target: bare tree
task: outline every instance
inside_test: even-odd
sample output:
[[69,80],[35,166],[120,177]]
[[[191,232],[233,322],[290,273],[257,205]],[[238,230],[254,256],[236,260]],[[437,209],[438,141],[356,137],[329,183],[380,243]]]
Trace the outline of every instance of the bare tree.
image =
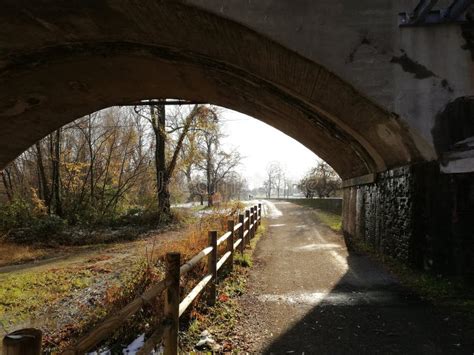
[[280,187],[282,172],[282,168],[279,162],[272,162],[267,166],[266,173],[266,182],[265,180],[264,185],[266,192],[266,197],[269,198],[272,196],[272,192],[274,188],[277,189],[278,196],[279,198],[280,191]]
[[325,162],[319,162],[318,165],[310,170],[303,179],[301,179],[298,186],[307,198],[312,198],[316,195],[320,198],[328,197],[335,194],[335,192],[341,188],[341,179],[333,169]]
[[214,124],[211,122],[207,128],[202,130],[200,144],[199,142],[200,155],[202,158],[196,165],[204,174],[206,185],[206,190],[209,206],[213,205],[213,198],[217,191],[220,183],[223,182],[226,177],[229,176],[240,163],[241,159],[240,153],[234,150],[229,152],[225,151],[221,145],[222,133],[220,132],[220,128],[216,120]]

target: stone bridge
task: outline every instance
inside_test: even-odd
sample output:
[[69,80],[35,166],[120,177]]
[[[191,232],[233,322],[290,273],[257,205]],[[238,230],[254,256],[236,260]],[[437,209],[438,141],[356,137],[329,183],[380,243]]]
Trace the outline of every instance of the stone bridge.
[[179,0],[2,0],[0,35],[0,169],[39,139],[72,120],[105,107],[135,102],[142,99],[171,97],[209,102],[245,113],[269,124],[298,140],[332,165],[344,180],[344,231],[348,241],[364,240],[383,252],[420,267],[459,272],[472,269],[474,198],[474,117],[473,42],[470,1],[362,0]]

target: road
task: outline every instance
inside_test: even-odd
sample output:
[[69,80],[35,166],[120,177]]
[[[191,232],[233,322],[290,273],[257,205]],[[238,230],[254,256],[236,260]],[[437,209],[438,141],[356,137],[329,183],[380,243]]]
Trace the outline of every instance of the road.
[[313,210],[286,202],[269,203],[268,233],[258,244],[255,254],[255,266],[250,272],[248,292],[241,300],[243,312],[242,321],[238,327],[244,349],[252,353],[359,354],[398,354],[474,354],[472,326],[460,311],[432,306],[422,301],[400,286],[395,278],[368,257],[348,252],[341,235],[318,223]]

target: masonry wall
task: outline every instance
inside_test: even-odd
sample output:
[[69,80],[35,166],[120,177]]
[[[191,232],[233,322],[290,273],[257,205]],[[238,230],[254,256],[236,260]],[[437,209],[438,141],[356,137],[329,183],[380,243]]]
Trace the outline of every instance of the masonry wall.
[[343,223],[344,235],[349,246],[356,241],[361,241],[371,246],[378,251],[418,268],[436,272],[458,274],[472,276],[474,269],[474,197],[474,174],[441,174],[436,163],[425,163],[395,169],[379,174],[374,183],[349,187],[344,190]]

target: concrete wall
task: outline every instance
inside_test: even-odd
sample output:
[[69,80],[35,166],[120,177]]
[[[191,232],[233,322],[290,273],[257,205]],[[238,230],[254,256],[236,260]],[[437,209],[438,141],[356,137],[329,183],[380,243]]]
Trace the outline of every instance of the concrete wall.
[[[397,113],[408,125],[429,143],[428,147],[420,140],[420,148],[424,150],[426,157],[434,156],[432,131],[437,114],[451,101],[458,97],[474,95],[474,68],[470,52],[464,48],[466,43],[460,25],[450,25],[410,28],[398,28],[398,12],[412,11],[419,0],[309,0],[287,1],[264,0],[243,2],[239,0],[186,0],[188,2],[202,7],[243,24],[322,65],[353,85],[357,89],[390,111]],[[448,1],[441,1],[439,6],[445,6]]]

